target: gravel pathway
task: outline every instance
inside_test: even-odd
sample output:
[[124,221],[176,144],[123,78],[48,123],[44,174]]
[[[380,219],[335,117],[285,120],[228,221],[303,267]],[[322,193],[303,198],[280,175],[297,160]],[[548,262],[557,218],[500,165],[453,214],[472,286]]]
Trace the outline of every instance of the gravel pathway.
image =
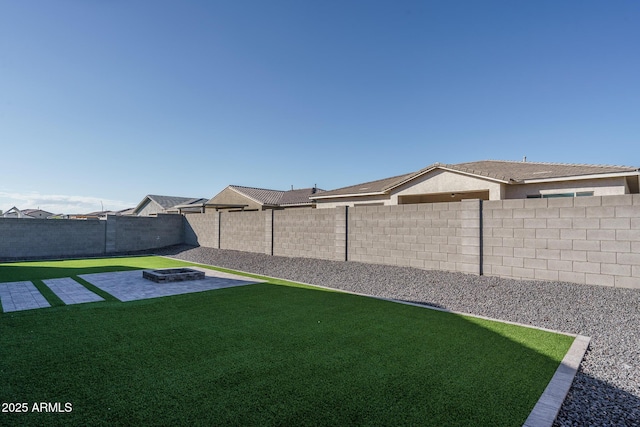
[[372,295],[432,305],[452,310],[523,323],[591,337],[590,349],[587,353],[554,425],[559,426],[640,426],[640,290],[619,289],[555,282],[524,281],[410,268],[357,263],[271,256],[261,254],[197,247],[180,246],[164,249],[161,254],[185,260]]

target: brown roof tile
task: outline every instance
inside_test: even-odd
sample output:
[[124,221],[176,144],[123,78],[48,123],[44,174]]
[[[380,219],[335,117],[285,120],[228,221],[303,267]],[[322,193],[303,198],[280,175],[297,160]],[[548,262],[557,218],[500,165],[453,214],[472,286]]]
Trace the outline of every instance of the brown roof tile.
[[438,168],[447,169],[498,180],[507,183],[520,183],[530,180],[564,178],[591,175],[619,173],[630,173],[639,172],[637,167],[552,163],[528,162],[489,160],[454,164],[445,164],[435,163],[417,172],[340,188],[324,192],[318,197],[337,197],[349,195],[383,194],[403,183]]
[[577,176],[631,172],[635,172],[639,168],[620,166],[574,164],[531,162],[501,161],[496,160],[481,161],[462,163],[451,165],[441,165],[449,168],[460,171],[493,178],[505,181],[514,181],[518,182],[529,180],[576,177]]
[[316,188],[308,188],[291,190],[285,191],[264,189],[252,187],[247,187],[232,185],[230,187],[250,198],[264,205],[273,206],[311,205],[310,197],[315,193],[324,191]]

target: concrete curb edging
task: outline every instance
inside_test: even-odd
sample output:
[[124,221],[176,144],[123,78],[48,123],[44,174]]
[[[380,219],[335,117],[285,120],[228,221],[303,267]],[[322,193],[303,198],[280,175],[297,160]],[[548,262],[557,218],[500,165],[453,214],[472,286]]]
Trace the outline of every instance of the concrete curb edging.
[[551,427],[571,386],[582,360],[587,350],[590,341],[589,337],[578,335],[556,371],[556,372],[522,427]]

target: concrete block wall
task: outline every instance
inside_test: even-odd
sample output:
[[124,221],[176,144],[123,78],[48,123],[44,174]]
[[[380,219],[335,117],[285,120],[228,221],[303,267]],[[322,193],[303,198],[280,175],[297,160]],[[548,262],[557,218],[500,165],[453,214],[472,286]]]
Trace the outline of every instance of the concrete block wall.
[[183,220],[181,215],[171,214],[158,214],[158,217],[112,216],[108,216],[106,222],[107,231],[106,252],[123,252],[153,249],[178,244],[184,242]]
[[245,211],[243,212],[221,212],[219,225],[220,229],[220,249],[226,249],[271,254],[271,237],[267,238],[267,225],[271,220],[271,211]]
[[219,212],[211,212],[203,214],[187,214],[183,216],[184,228],[184,240],[186,244],[202,246],[202,247],[219,248]]
[[459,203],[442,203],[387,206],[357,206],[349,209],[348,235],[349,247],[349,259],[355,261],[462,272],[479,274],[480,240],[480,218],[479,201],[464,201]]
[[86,221],[6,218],[0,218],[0,259],[6,259],[40,257],[55,257],[103,254],[105,250],[105,221]]
[[621,195],[615,196],[488,201],[483,204],[484,246],[483,266],[485,274],[513,278],[565,281],[584,284],[633,288],[640,288],[640,195]]
[[334,209],[321,209],[301,208],[295,209],[273,211],[274,218],[273,225],[273,236],[274,248],[273,255],[314,258],[333,260],[344,260],[344,242],[342,246],[342,255],[338,254],[336,250],[336,215]]

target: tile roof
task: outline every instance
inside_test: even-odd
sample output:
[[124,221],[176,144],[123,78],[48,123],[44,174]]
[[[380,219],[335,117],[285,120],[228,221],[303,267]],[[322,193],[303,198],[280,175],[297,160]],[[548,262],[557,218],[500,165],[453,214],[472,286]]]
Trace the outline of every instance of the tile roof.
[[246,196],[264,205],[276,206],[281,198],[284,191],[276,190],[264,189],[260,188],[239,186],[235,185],[230,185],[229,187]]
[[374,181],[367,182],[359,184],[323,192],[317,196],[322,197],[327,195],[334,196],[350,194],[361,194],[380,193],[384,192],[388,189],[394,187],[400,183],[414,176],[416,172],[397,176]]
[[266,206],[284,206],[307,205],[311,204],[310,196],[318,192],[324,191],[316,188],[307,188],[284,191],[280,190],[273,190],[232,185],[229,187],[246,196]]
[[197,200],[195,198],[185,197],[168,196],[156,195],[148,195],[147,197],[151,200],[158,204],[165,209],[167,209],[177,205],[186,203],[193,200]]
[[490,160],[453,164],[447,164],[435,163],[416,172],[331,190],[322,193],[318,198],[347,196],[349,195],[385,194],[397,186],[436,169],[446,169],[497,180],[509,184],[515,184],[533,180],[550,179],[558,179],[583,176],[605,174],[623,174],[638,173],[638,167],[598,165],[530,162]]
[[279,202],[279,206],[286,206],[297,205],[310,204],[311,202],[310,198],[315,194],[320,194],[323,190],[315,188],[306,188],[302,189],[297,189],[286,191],[283,193],[282,197]]
[[623,166],[593,165],[556,163],[530,162],[500,161],[498,160],[488,160],[484,161],[470,162],[451,165],[440,165],[452,169],[477,175],[489,177],[505,181],[512,181],[519,182],[529,180],[563,178],[591,175],[632,172],[637,172],[638,168]]

